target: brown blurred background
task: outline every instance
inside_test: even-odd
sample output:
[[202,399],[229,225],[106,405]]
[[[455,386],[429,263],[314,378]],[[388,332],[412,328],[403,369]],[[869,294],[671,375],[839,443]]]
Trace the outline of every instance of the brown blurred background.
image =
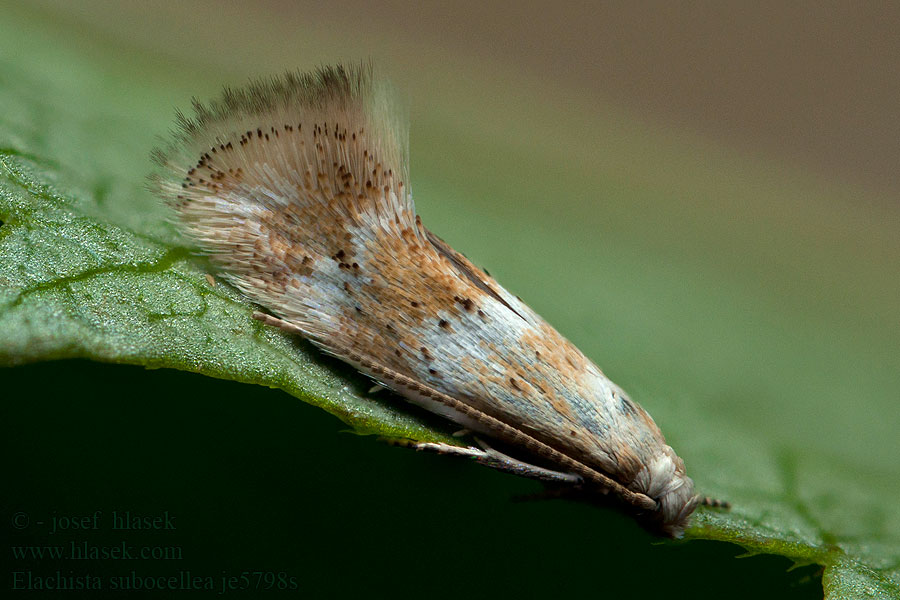
[[[52,2],[53,8],[172,57],[189,54],[192,62],[235,71],[258,69],[261,61],[293,67],[328,57],[358,58],[361,52],[389,65],[392,76],[408,72],[412,90],[430,64],[441,64],[444,77],[428,85],[466,86],[446,79],[446,69],[492,79],[491,86],[521,85],[523,80],[573,96],[576,102],[611,103],[660,128],[691,131],[705,137],[806,168],[817,177],[845,179],[875,193],[885,201],[896,202],[900,188],[900,4],[887,2],[764,3],[574,2],[486,2],[471,0],[436,3],[405,1],[255,2],[236,5],[202,0],[188,3]],[[217,57],[215,47],[232,43],[247,47],[243,62],[228,50]],[[305,30],[302,41],[290,34],[298,28]]]

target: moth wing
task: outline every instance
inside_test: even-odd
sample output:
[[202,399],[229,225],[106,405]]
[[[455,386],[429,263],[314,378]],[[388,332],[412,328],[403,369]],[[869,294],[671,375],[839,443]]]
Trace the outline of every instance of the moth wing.
[[345,292],[333,288],[354,265],[352,244],[367,245],[376,230],[399,238],[402,231],[421,236],[408,183],[408,137],[405,117],[388,84],[376,78],[371,65],[324,67],[311,74],[291,74],[256,82],[239,89],[226,89],[220,99],[205,105],[194,101],[194,117],[178,114],[178,129],[170,146],[153,154],[162,171],[151,176],[151,188],[175,207],[179,227],[209,256],[225,278],[254,301],[266,307],[279,307],[279,314],[312,327],[319,324],[323,336],[334,332],[334,300]]
[[327,349],[330,344],[378,359],[382,365],[453,397],[474,403],[479,411],[509,423],[525,420],[533,436],[563,441],[580,460],[600,459],[606,472],[629,475],[640,467],[627,449],[611,450],[597,432],[609,429],[610,417],[575,376],[593,372],[590,362],[525,305],[418,221],[407,182],[406,130],[387,89],[375,82],[371,69],[333,67],[308,75],[289,75],[227,92],[208,106],[196,104],[194,119],[182,117],[176,143],[157,157],[168,175],[155,179],[158,193],[173,198],[180,224],[228,280],[252,300],[301,328],[305,336]]
[[[409,189],[405,123],[383,85],[376,84],[370,67],[332,67],[307,75],[287,75],[225,92],[220,100],[205,106],[195,102],[195,117],[181,117],[173,145],[155,156],[164,169],[151,180],[155,191],[172,202],[184,230],[208,255],[224,276],[250,299],[288,321],[313,342],[432,411],[488,431],[614,490],[622,487],[612,479],[649,492],[672,480],[667,471],[645,467],[661,452],[670,452],[652,420],[640,409],[616,397],[617,389],[588,359],[529,308],[423,226],[416,217]],[[618,492],[625,498],[637,496],[624,488]]]

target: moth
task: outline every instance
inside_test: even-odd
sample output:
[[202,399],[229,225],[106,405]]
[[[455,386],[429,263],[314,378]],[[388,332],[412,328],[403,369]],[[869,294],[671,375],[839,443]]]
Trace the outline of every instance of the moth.
[[255,312],[254,318],[307,339],[323,351],[346,362],[409,401],[458,424],[477,438],[477,443],[464,448],[446,444],[413,443],[413,447],[466,456],[495,468],[546,481],[577,496],[618,502],[654,532],[680,538],[698,504],[715,502],[698,496],[684,466],[649,415],[571,343],[520,300],[425,227],[416,213],[410,189],[406,122],[397,112],[389,88],[364,65],[324,67],[307,74],[293,73],[252,83],[241,89],[225,89],[220,99],[205,105],[195,100],[193,117],[178,114],[177,131],[168,148],[154,152],[159,171],[151,177],[151,187],[173,207],[182,230],[208,256],[223,278],[267,312]]

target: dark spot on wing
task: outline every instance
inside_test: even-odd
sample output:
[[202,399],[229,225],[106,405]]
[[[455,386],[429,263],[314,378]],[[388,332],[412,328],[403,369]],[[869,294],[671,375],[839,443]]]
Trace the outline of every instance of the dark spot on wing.
[[469,265],[468,260],[454,250],[436,235],[425,228],[427,238],[434,248],[449,261],[452,266],[464,277],[470,281],[477,287],[502,304],[515,314],[524,320],[526,320],[514,309],[486,282],[476,273],[472,269]]
[[615,395],[619,400],[619,409],[622,414],[627,415],[632,417],[637,416],[637,411],[633,403],[627,396],[616,393]]

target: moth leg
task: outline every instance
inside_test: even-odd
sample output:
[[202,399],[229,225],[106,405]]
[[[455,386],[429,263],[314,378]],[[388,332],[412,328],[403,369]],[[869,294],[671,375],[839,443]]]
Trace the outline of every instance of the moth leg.
[[571,485],[580,485],[583,481],[582,476],[537,466],[511,457],[491,447],[481,439],[476,437],[476,440],[488,457],[478,462],[496,469],[529,478],[550,482],[563,483]]
[[291,323],[268,314],[256,311],[250,316],[254,319],[262,322],[267,325],[273,326],[289,333],[300,335],[304,335],[304,332],[297,326]]
[[731,503],[727,501],[713,498],[711,497],[702,497],[700,501],[700,505],[707,506],[714,508],[721,508],[727,510],[731,508]]
[[483,459],[487,456],[486,452],[478,448],[472,446],[462,447],[444,443],[436,442],[407,442],[405,446],[418,451],[427,451],[439,454],[456,456],[479,459]]
[[501,471],[537,480],[569,484],[579,484],[583,481],[578,475],[556,471],[527,463],[504,454],[492,448],[480,439],[475,438],[483,448],[467,447],[461,447],[443,443],[422,442],[409,444],[411,448],[421,451],[430,451],[442,454],[460,456],[474,459],[478,463]]

